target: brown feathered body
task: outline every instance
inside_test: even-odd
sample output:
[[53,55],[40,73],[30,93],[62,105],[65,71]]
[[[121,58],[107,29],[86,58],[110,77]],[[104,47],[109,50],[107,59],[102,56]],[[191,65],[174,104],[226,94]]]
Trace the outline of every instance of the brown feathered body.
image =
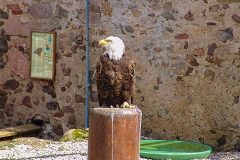
[[116,61],[114,60],[109,60],[107,53],[106,55],[101,55],[100,59],[97,64],[96,74],[97,88],[98,93],[99,105],[102,107],[109,107],[111,106],[116,107],[117,105],[121,106],[124,102],[129,102],[127,103],[131,104],[131,98],[133,94],[134,84],[135,79],[134,72],[134,62],[126,55],[124,53],[121,59]]

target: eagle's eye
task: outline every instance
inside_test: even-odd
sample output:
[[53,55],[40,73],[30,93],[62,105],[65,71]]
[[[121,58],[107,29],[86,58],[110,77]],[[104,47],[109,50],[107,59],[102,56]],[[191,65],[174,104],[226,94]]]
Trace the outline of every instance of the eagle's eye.
[[110,40],[105,40],[109,43],[112,43],[114,41]]

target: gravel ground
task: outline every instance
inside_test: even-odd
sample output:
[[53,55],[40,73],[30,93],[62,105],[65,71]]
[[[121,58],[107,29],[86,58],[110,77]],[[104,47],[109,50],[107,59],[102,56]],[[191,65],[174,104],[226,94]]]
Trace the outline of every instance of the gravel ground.
[[81,160],[87,160],[87,143],[85,142],[61,142],[63,143],[46,144],[45,148],[39,148],[33,147],[29,145],[23,144],[19,144],[12,148],[8,148],[7,146],[5,150],[0,150],[0,158],[1,160],[10,159],[18,159],[41,160],[39,159],[50,160],[56,159],[61,160],[67,159],[72,160],[72,159]]
[[[2,150],[0,150],[0,160],[5,160],[9,159],[14,160],[12,159],[29,160],[87,160],[87,150],[88,146],[87,142],[81,142],[72,141],[68,142],[62,142],[45,144],[45,146],[40,145],[40,147],[35,147],[39,145],[35,144],[32,147],[32,145],[21,144],[17,144],[13,147],[9,147],[7,146]],[[148,159],[141,158],[141,160],[146,160]]]
[[214,153],[210,154],[207,160],[240,160],[240,152],[217,152],[219,153]]
[[[10,147],[6,146],[0,150],[0,160],[14,159],[27,160],[87,160],[87,142],[82,142],[70,141],[68,142],[61,142],[55,143],[48,142],[50,143],[44,143],[44,146],[39,144],[33,144],[15,143],[13,147],[12,146]],[[206,159],[204,160],[240,160],[240,153],[238,152],[220,152],[218,153],[213,153]],[[146,160],[148,159],[140,158],[140,160]]]

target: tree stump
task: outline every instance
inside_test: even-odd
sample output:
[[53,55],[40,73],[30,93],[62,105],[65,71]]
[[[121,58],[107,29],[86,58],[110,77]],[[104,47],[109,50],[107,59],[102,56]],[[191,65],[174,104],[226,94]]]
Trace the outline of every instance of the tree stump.
[[141,121],[142,113],[140,109],[136,108],[129,108],[124,109],[120,108],[91,108],[89,116],[89,128],[88,151],[88,160],[139,160],[140,141]]

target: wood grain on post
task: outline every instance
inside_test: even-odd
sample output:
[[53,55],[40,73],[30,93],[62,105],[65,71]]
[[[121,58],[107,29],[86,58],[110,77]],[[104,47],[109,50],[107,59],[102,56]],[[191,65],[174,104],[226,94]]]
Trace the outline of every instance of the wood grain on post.
[[140,109],[136,108],[127,109],[117,108],[91,108],[89,116],[89,129],[88,152],[88,160],[139,160],[140,140],[141,121],[142,113]]

